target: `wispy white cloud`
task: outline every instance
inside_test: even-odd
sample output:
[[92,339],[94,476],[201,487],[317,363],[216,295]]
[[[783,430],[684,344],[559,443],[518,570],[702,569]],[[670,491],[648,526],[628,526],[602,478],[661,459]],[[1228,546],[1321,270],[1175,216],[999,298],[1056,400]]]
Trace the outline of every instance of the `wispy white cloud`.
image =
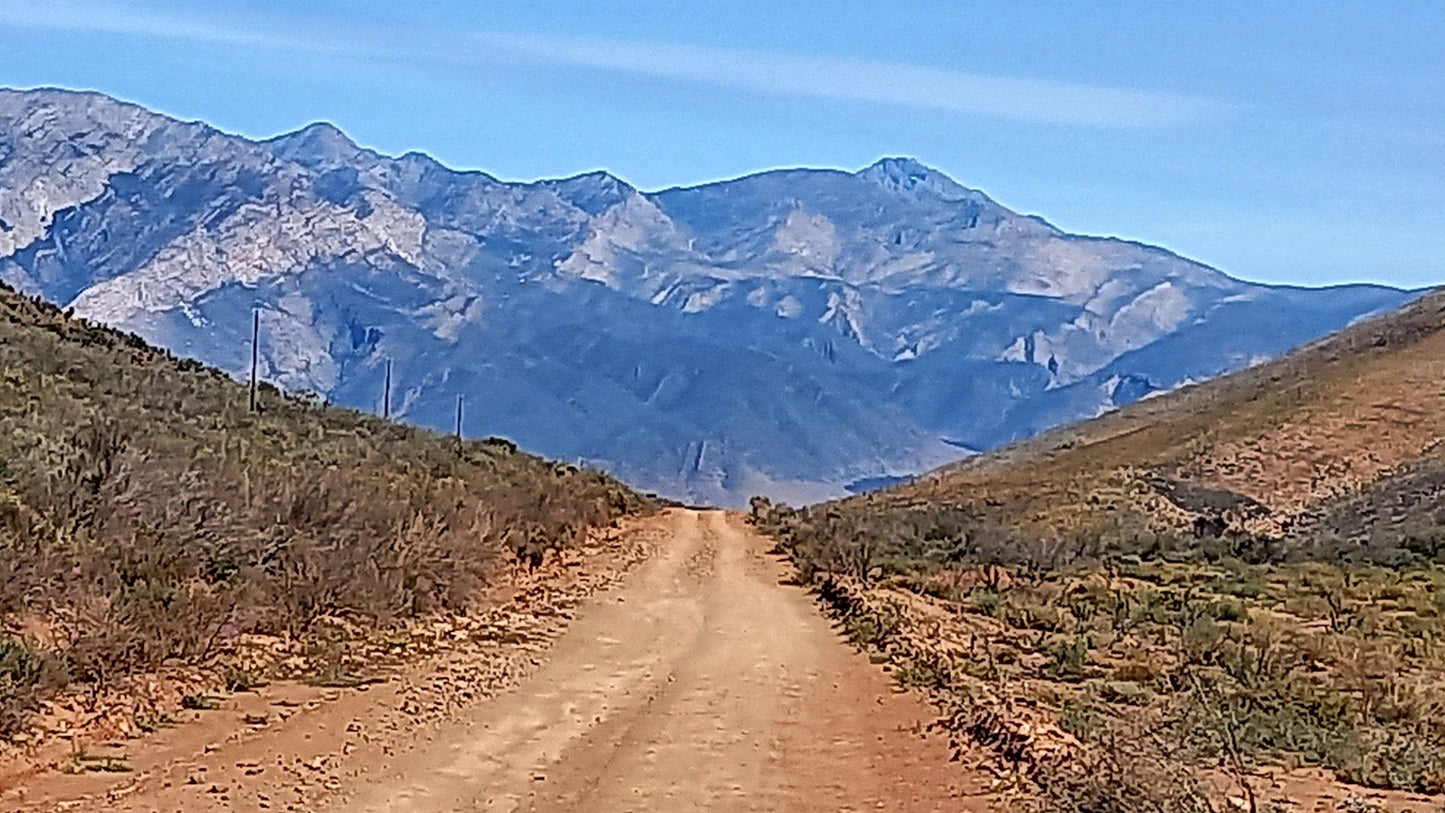
[[1176,126],[1218,115],[1226,109],[1216,102],[1189,95],[1046,79],[985,75],[933,66],[826,56],[791,54],[691,44],[543,35],[428,31],[424,38],[399,36],[397,31],[369,31],[354,24],[299,32],[253,20],[221,22],[144,8],[99,7],[83,0],[53,0],[16,9],[0,5],[0,24],[187,41],[227,46],[277,49],[344,56],[467,66],[504,60],[546,67],[603,71],[648,79],[696,83],[718,88],[844,102],[876,104],[1052,125],[1126,128]]
[[1223,107],[1208,100],[1180,94],[1109,87],[1036,78],[990,76],[930,66],[810,55],[797,55],[710,46],[590,38],[517,35],[484,35],[478,39],[484,44],[560,64],[708,84],[714,86],[835,100],[884,104],[1039,123],[1112,127],[1168,126],[1186,123],[1220,113]]
[[64,32],[109,34],[235,46],[277,48],[292,50],[343,52],[348,49],[332,47],[319,40],[192,19],[177,14],[152,11],[141,7],[112,5],[98,6],[88,2],[69,0],[49,0],[49,2],[14,5],[0,3],[0,26],[45,29]]

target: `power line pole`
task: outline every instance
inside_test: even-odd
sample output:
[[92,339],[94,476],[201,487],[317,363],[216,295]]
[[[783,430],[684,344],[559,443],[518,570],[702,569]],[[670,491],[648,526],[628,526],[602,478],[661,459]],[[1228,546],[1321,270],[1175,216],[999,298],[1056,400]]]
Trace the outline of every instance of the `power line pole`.
[[390,415],[393,362],[389,357],[386,364],[384,389],[383,410],[383,419],[389,419]]
[[463,419],[463,395],[457,394],[456,417],[456,427],[455,434],[459,449],[463,439],[462,427]]
[[249,395],[249,410],[254,413],[257,409],[258,364],[259,358],[259,309],[253,309],[253,326],[252,349]]

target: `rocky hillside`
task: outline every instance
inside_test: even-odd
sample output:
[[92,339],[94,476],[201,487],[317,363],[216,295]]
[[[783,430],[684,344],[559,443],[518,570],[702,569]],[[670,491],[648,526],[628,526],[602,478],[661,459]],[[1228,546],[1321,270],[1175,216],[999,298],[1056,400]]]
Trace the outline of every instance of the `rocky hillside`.
[[95,94],[0,90],[0,280],[238,375],[249,365],[250,312],[262,313],[264,379],[362,409],[378,409],[386,360],[395,362],[394,414],[418,424],[451,428],[457,395],[465,395],[468,435],[504,435],[541,454],[598,463],[639,486],[686,499],[734,504],[757,492],[797,501],[822,499],[920,471],[1137,400],[1149,393],[1247,366],[1406,300],[1409,292],[1361,286],[1311,290],[1250,285],[1159,248],[1065,233],[909,159],[885,159],[861,171],[789,170],[646,194],[605,173],[524,184],[446,168],[424,155],[379,156],[324,123],[259,143]]

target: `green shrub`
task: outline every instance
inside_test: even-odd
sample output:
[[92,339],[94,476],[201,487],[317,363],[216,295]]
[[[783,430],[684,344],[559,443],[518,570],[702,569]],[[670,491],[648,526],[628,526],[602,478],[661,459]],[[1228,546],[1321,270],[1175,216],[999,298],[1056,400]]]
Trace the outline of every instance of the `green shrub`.
[[974,589],[969,598],[971,608],[976,612],[986,615],[996,617],[1000,614],[1003,603],[1003,595],[997,590],[985,588]]
[[1090,646],[1086,636],[1077,636],[1068,638],[1058,638],[1045,642],[1041,650],[1050,657],[1049,670],[1055,677],[1065,680],[1077,680],[1083,677],[1088,660]]
[[19,641],[6,637],[0,637],[0,739],[9,738],[21,731],[35,710],[41,692],[51,687],[58,678],[52,661]]

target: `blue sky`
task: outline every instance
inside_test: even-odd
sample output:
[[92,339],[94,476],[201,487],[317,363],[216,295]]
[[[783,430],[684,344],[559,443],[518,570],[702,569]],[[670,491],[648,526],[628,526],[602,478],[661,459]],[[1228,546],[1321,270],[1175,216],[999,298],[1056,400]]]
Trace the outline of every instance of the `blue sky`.
[[247,135],[268,136],[325,118],[364,144],[389,152],[421,149],[452,165],[524,180],[605,168],[644,188],[696,183],[778,166],[861,167],[884,155],[912,155],[1020,211],[1040,214],[1066,229],[1158,243],[1247,279],[1306,284],[1369,280],[1412,286],[1445,283],[1445,3],[1215,3],[730,2],[341,2],[0,0],[0,85],[92,88]]

